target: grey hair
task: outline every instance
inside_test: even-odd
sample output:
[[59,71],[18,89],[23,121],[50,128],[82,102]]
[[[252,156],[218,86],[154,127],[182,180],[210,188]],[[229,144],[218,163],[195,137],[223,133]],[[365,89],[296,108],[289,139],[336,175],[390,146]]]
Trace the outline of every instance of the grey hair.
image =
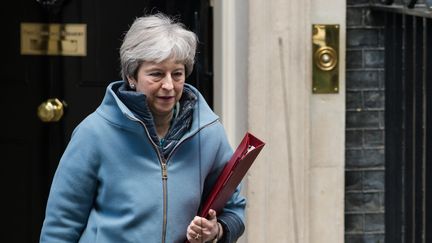
[[137,71],[143,62],[152,62],[159,63],[171,58],[185,65],[186,75],[189,76],[192,72],[195,59],[195,55],[198,39],[195,33],[186,29],[182,23],[176,22],[171,18],[163,14],[160,13],[156,14],[137,18],[133,23],[125,35],[120,50],[121,74],[122,77],[127,83],[128,77],[136,78]]

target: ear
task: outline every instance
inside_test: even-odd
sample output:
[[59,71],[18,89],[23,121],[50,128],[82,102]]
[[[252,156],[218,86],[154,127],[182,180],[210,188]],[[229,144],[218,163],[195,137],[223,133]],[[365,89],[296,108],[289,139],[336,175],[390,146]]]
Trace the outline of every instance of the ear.
[[136,82],[137,83],[135,79],[130,77],[131,76],[127,76],[128,81],[127,79],[127,81],[129,85],[130,88],[134,90],[135,90],[136,86]]
[[136,81],[134,77],[128,76],[127,75],[127,80],[129,84],[132,83],[136,83]]

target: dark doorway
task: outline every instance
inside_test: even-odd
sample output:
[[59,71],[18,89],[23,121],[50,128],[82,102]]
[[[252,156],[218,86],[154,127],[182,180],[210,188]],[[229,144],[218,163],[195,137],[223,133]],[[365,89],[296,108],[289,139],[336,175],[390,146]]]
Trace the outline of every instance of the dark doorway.
[[[199,36],[200,41],[195,72],[189,77],[188,82],[198,87],[208,101],[212,106],[212,10],[207,1],[194,0],[180,1],[171,0],[159,1],[153,0],[109,1],[61,0],[53,1],[36,0],[32,1],[13,1],[0,9],[0,18],[3,28],[3,56],[4,64],[0,66],[3,84],[3,93],[0,99],[0,107],[2,112],[0,140],[1,158],[1,188],[4,211],[2,217],[6,225],[0,237],[0,242],[13,242],[20,243],[39,242],[39,234],[44,215],[45,205],[52,177],[60,157],[70,137],[71,132],[78,123],[98,106],[109,83],[119,79],[119,69],[118,52],[123,34],[135,18],[147,13],[163,12],[177,17]],[[86,40],[87,52],[85,56],[45,55],[21,55],[20,34],[21,23],[37,23],[86,24],[87,34]],[[57,98],[67,104],[64,115],[58,122],[42,122],[37,115],[37,106],[50,98]]]

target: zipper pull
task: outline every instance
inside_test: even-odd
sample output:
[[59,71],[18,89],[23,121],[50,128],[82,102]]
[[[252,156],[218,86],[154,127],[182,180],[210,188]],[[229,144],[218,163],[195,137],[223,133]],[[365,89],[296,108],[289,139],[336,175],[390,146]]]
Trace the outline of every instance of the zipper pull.
[[167,180],[167,169],[166,162],[162,162],[162,178],[163,180]]

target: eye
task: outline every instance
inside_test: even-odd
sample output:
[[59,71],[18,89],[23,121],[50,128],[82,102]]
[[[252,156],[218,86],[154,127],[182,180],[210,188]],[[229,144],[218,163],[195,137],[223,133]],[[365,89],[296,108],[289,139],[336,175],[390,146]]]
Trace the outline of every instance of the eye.
[[162,76],[162,73],[160,72],[153,72],[149,73],[149,75],[154,77],[158,77]]
[[177,80],[183,78],[184,74],[185,73],[181,71],[177,71],[172,74],[175,79]]

